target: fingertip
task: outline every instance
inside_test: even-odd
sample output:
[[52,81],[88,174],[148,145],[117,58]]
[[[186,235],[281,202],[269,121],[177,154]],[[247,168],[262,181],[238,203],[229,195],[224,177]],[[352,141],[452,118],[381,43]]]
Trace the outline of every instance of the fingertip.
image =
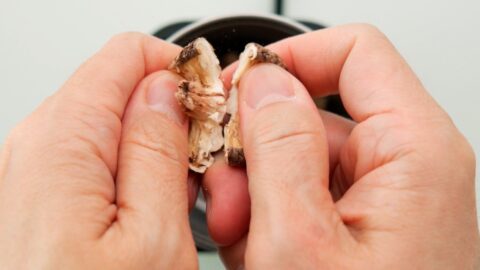
[[210,235],[215,242],[221,246],[225,246],[230,245],[237,241],[247,232],[250,218],[250,200],[248,190],[247,176],[245,170],[241,168],[236,168],[228,166],[225,162],[219,161],[209,168],[206,173],[202,182],[207,201],[207,222]]
[[222,261],[227,268],[228,269],[238,269],[236,270],[244,269],[245,261],[245,254],[247,243],[247,236],[245,236],[237,242],[232,245],[219,248],[219,255]]

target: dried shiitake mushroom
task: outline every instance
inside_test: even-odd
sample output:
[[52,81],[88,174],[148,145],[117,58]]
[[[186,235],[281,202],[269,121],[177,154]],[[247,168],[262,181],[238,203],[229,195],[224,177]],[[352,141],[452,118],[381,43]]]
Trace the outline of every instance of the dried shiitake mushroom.
[[184,78],[179,84],[176,96],[185,109],[187,115],[190,119],[189,142],[189,168],[195,172],[204,173],[209,166],[213,164],[214,159],[212,153],[221,149],[223,145],[222,123],[226,110],[226,99],[223,84],[220,78],[221,67],[212,47],[205,38],[199,38],[194,41],[185,47],[172,63],[170,68]]
[[238,108],[238,84],[243,74],[254,65],[258,63],[270,63],[278,65],[285,68],[285,66],[278,55],[256,43],[248,43],[246,46],[244,51],[240,54],[238,66],[233,75],[231,85],[232,83],[232,88],[230,91],[230,95],[227,101],[227,113],[229,116],[229,122],[224,126],[225,146],[225,156],[227,164],[236,166],[245,164],[243,149],[240,139]]
[[[238,83],[242,75],[251,67],[257,63],[273,63],[285,67],[278,56],[260,45],[253,43],[247,44],[240,56],[238,68],[233,75],[232,86],[228,100],[226,100],[223,84],[220,78],[221,67],[212,47],[205,38],[198,38],[186,46],[171,64],[170,68],[184,78],[179,85],[175,96],[183,106],[190,119],[189,142],[189,168],[195,172],[204,173],[207,168],[213,164],[214,159],[212,154],[224,147],[226,161],[230,165],[238,166],[246,163],[240,138],[237,95]],[[222,123],[225,116],[229,119],[222,132]]]

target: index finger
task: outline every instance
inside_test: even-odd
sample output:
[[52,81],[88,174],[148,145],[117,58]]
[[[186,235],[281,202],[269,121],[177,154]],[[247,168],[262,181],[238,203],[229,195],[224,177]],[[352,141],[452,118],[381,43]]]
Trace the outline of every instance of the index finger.
[[93,146],[97,153],[107,164],[114,175],[117,158],[117,150],[120,136],[121,120],[130,97],[137,84],[150,73],[167,68],[170,63],[182,48],[175,45],[142,33],[123,33],[114,37],[98,52],[80,67],[56,95],[56,102],[64,112],[57,115],[66,115],[80,121],[68,121],[72,126],[73,131],[82,130],[82,137]]
[[[346,109],[355,121],[360,122],[375,114],[397,110],[419,109],[418,104],[424,104],[431,101],[420,82],[408,65],[384,35],[374,27],[366,25],[346,25],[308,33],[283,40],[268,46],[282,58],[289,71],[304,84],[312,96],[318,97],[325,96],[339,92]],[[228,82],[235,67],[233,66],[226,69],[224,73],[225,82]]]
[[[83,184],[74,186],[72,178],[64,177],[76,190],[81,187],[86,189],[93,186],[97,189],[99,183],[102,188],[109,187],[109,195],[113,194],[112,189],[117,168],[118,148],[122,126],[122,120],[126,106],[137,84],[147,75],[158,70],[165,69],[182,48],[148,35],[137,33],[126,33],[115,36],[97,53],[83,64],[70,78],[61,89],[45,102],[10,134],[7,145],[9,149],[15,149],[16,157],[23,157],[18,162],[12,161],[8,164],[17,164],[21,168],[24,160],[38,160],[40,164],[35,164],[39,168],[62,167],[75,166],[83,168],[90,166],[86,171],[94,175],[90,177],[81,174],[77,180]],[[47,153],[51,156],[38,159],[38,153]],[[96,179],[88,185],[84,183],[91,179]],[[105,169],[106,173],[98,168]],[[30,181],[29,186],[34,186]],[[30,170],[18,170],[27,172]]]
[[[0,173],[2,185],[2,202],[24,201],[18,198],[29,198],[29,203],[44,202],[38,211],[46,210],[48,220],[66,220],[65,215],[76,224],[112,224],[116,207],[112,204],[116,201],[115,183],[119,145],[125,108],[136,86],[146,75],[158,70],[166,68],[180,50],[177,46],[147,35],[135,33],[117,35],[107,45],[80,67],[61,89],[44,103],[8,136],[0,166]],[[22,211],[23,208],[12,208],[11,211]],[[29,204],[16,204],[19,206],[28,208]],[[76,219],[71,219],[73,212]],[[11,192],[19,190],[23,192]]]

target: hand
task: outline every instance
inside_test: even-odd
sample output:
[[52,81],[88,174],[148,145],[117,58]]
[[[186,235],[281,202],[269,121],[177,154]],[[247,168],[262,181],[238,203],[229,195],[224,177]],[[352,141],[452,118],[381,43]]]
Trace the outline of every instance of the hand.
[[[246,175],[219,162],[207,172],[203,183],[208,193],[208,219],[211,235],[221,246],[221,253],[228,269],[239,269],[242,265],[249,269],[474,269],[479,246],[474,193],[475,163],[472,149],[447,115],[428,94],[414,74],[383,34],[370,26],[352,25],[322,30],[287,39],[271,46],[285,61],[289,70],[298,80],[279,67],[264,64],[256,66],[243,77],[239,87],[241,129],[247,165]],[[353,122],[325,112],[318,113],[310,96],[319,97],[336,93],[337,89]],[[252,217],[248,223],[250,202],[247,195],[247,174]],[[233,72],[231,67],[225,71],[226,82]],[[224,211],[215,205],[224,205]]]
[[165,69],[181,48],[151,37],[140,34],[122,34],[112,39],[102,50],[80,67],[61,89],[46,101],[13,131],[7,140],[0,161],[0,264],[3,269],[197,269],[196,253],[188,222],[188,192],[191,202],[196,196],[195,182],[191,178],[187,189],[188,156],[187,151],[187,136],[188,122],[173,95],[179,79]]

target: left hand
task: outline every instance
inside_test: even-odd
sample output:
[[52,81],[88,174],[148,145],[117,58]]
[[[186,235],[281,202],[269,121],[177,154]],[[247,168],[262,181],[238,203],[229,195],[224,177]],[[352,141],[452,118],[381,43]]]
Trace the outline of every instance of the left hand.
[[49,98],[11,133],[7,140],[0,159],[0,265],[5,269],[197,269],[196,252],[188,221],[188,197],[192,203],[196,195],[195,180],[187,181],[188,169],[187,138],[188,122],[173,95],[179,78],[165,69],[181,48],[146,35],[129,33],[116,36],[99,52],[78,69],[60,90]]

